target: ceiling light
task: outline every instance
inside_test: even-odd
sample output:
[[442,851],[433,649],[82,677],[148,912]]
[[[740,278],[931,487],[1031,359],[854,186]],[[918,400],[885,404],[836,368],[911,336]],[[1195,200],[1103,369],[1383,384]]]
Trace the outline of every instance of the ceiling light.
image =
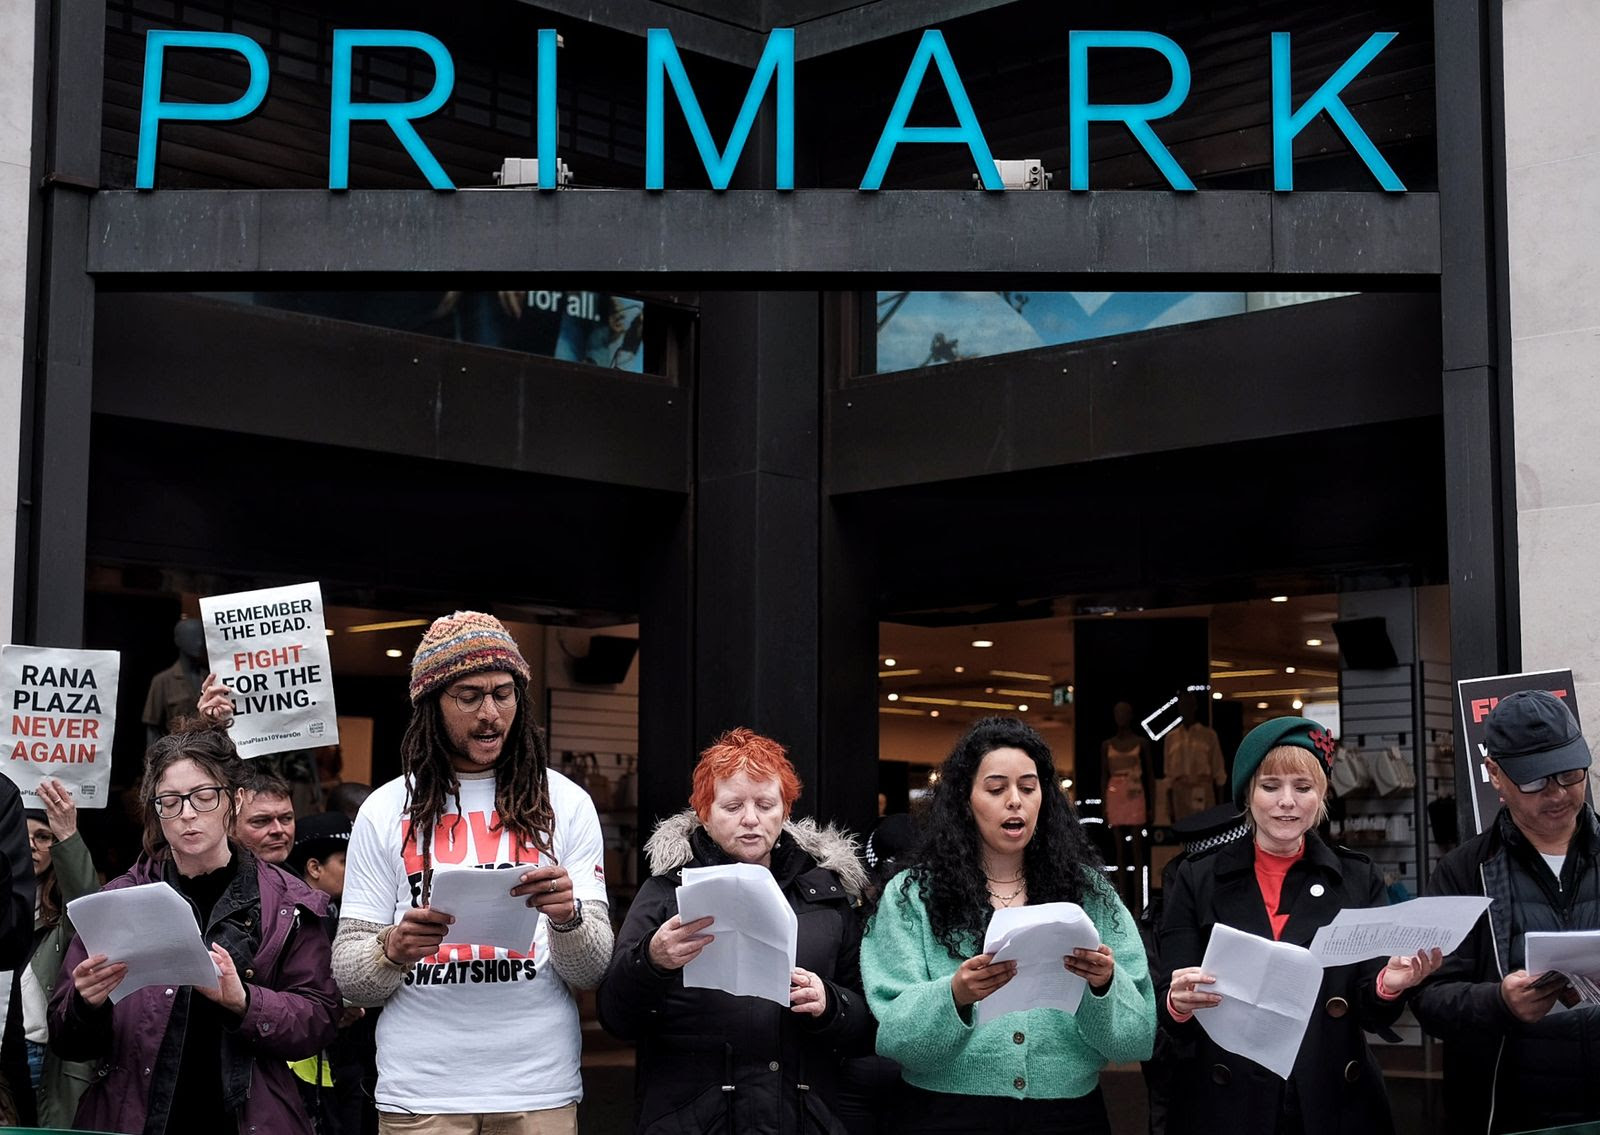
[[1220,692],[1212,692],[1212,699],[1218,701],[1222,700],[1224,695]]
[[1024,698],[1047,699],[1051,696],[1050,691],[1035,689],[1030,690],[1022,689],[1015,689],[997,688],[995,693],[1009,697]]
[[958,674],[964,673],[964,666],[958,665],[954,667],[954,672]]
[[883,665],[886,667],[894,667],[897,659],[890,657],[883,660]]
[[1269,703],[1265,701],[1261,701],[1257,703],[1256,709],[1263,710],[1269,709]]
[[328,637],[332,637],[335,633],[334,629],[330,628],[326,628],[324,634]]
[[428,626],[429,620],[425,619],[408,619],[402,620],[356,625],[346,628],[347,633],[364,633],[423,626]]
[[890,670],[881,670],[877,673],[879,678],[889,678],[908,677],[921,674],[922,670],[918,668],[899,668]]
[[940,710],[931,710],[929,714],[930,717],[936,718],[940,716]]
[[390,648],[385,651],[385,655],[390,658],[399,658],[403,657],[403,652],[398,649]]
[[898,707],[886,706],[878,707],[879,714],[909,716],[915,716],[919,717],[923,716],[925,711]]
[[1310,638],[1306,640],[1306,645],[1309,647],[1321,647],[1323,644],[1323,640],[1319,638]]
[[995,677],[1012,678],[1028,681],[1045,682],[1052,681],[1052,675],[1044,674],[1003,670],[989,670],[990,675]]
[[1027,704],[1018,704],[1016,708],[1018,712],[1027,712],[1029,708]]
[[970,644],[973,648],[986,649],[994,646],[993,640],[979,638],[972,640]]
[[929,773],[928,778],[928,783],[937,783],[939,779],[939,772],[936,770]]
[[889,693],[887,696],[887,700],[891,702],[898,701],[900,696],[898,693]]
[[1117,611],[1108,609],[1103,611],[1100,613],[1102,617],[1114,617]]
[[1210,676],[1215,679],[1223,679],[1253,677],[1262,677],[1277,674],[1276,669],[1247,669],[1216,671]]
[[1296,673],[1296,667],[1292,666],[1286,666],[1284,669],[1285,674],[1292,674]]
[[1302,709],[1304,704],[1300,698],[1295,698],[1291,704],[1293,709],[1298,710]]
[[1288,596],[1284,595],[1277,595],[1271,597],[1270,601],[1274,603],[1288,603]]

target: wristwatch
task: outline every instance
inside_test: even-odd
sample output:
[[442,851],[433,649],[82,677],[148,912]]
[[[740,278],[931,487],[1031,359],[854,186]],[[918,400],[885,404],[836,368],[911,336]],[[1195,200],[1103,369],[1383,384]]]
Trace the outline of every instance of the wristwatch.
[[574,909],[572,917],[565,922],[557,923],[552,920],[550,924],[550,929],[559,933],[565,933],[575,930],[581,925],[583,917],[582,912],[582,899],[575,896],[573,901]]

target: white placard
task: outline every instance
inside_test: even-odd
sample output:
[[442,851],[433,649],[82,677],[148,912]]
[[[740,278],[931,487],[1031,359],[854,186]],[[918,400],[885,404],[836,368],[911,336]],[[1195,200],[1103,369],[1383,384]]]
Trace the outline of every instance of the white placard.
[[230,734],[241,756],[247,758],[338,743],[338,731],[320,585],[315,582],[200,599],[200,605],[210,668],[233,692],[235,718]]
[[107,801],[120,661],[119,652],[76,650],[6,645],[0,647],[0,687],[6,700],[4,771],[20,790],[26,807],[43,808],[36,791],[43,778],[54,778],[70,789],[79,808],[106,808]]

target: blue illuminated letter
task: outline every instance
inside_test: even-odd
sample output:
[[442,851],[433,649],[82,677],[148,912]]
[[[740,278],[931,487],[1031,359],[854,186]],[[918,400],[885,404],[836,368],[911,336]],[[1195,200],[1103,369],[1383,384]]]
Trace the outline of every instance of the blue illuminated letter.
[[[897,144],[906,143],[966,143],[983,186],[987,191],[1004,189],[985,138],[941,32],[927,29],[918,46],[860,187],[864,190],[879,190]],[[906,122],[931,60],[935,63],[959,124],[953,127],[907,127]]]
[[[224,121],[244,118],[259,108],[268,88],[269,65],[265,52],[256,42],[243,35],[231,33],[156,30],[147,33],[135,184],[137,189],[152,189],[154,185],[160,121]],[[175,47],[234,51],[243,56],[249,66],[250,77],[246,92],[230,103],[169,103],[161,100],[165,49]]]
[[[454,189],[453,183],[417,133],[411,121],[434,113],[446,103],[453,87],[454,69],[450,53],[439,40],[422,32],[403,30],[335,29],[333,39],[332,98],[331,104],[329,189],[348,189],[350,124],[354,121],[385,121],[434,189]],[[355,48],[396,47],[418,49],[430,57],[436,70],[434,88],[420,100],[398,103],[352,103],[352,59]]]
[[557,146],[558,132],[557,77],[557,33],[554,29],[540,28],[537,34],[537,93],[536,155],[538,163],[538,189],[543,190],[555,189],[558,184]]
[[721,191],[728,186],[764,95],[776,76],[777,90],[777,120],[776,189],[794,189],[794,74],[795,58],[793,29],[773,29],[769,37],[728,140],[726,150],[719,154],[669,30],[654,27],[647,31],[647,86],[646,189],[657,190],[664,188],[664,78],[669,78],[713,188]]
[[1274,187],[1280,191],[1293,190],[1293,140],[1319,113],[1326,112],[1386,191],[1404,192],[1405,186],[1340,99],[1340,93],[1373,58],[1396,37],[1397,33],[1374,33],[1296,112],[1291,106],[1290,33],[1273,33],[1271,39],[1272,61],[1272,116]]
[[[1069,189],[1086,191],[1089,187],[1088,123],[1095,121],[1122,121],[1174,190],[1192,191],[1196,187],[1149,125],[1151,120],[1168,116],[1181,106],[1191,87],[1191,70],[1183,50],[1171,38],[1152,32],[1118,31],[1071,31],[1069,35]],[[1173,77],[1168,94],[1155,103],[1091,105],[1088,96],[1088,52],[1094,48],[1141,48],[1157,51],[1168,60]]]

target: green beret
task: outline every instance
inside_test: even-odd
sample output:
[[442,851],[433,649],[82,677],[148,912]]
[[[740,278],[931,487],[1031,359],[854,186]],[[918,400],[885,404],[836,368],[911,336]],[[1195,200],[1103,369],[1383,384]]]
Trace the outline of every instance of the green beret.
[[1270,750],[1280,746],[1295,746],[1310,752],[1327,772],[1335,749],[1335,741],[1327,729],[1315,722],[1301,717],[1282,717],[1270,720],[1255,728],[1242,740],[1235,757],[1232,773],[1232,790],[1235,803],[1242,809],[1248,808],[1246,796],[1251,778]]

